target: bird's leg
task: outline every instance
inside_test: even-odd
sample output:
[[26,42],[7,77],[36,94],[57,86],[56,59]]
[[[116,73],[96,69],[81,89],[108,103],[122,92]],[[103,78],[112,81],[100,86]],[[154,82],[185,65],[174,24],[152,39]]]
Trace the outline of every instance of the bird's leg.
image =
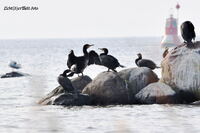
[[107,72],[111,71],[110,70],[109,67]]
[[117,73],[118,72],[114,69],[112,69],[113,71]]
[[197,42],[194,40],[196,39],[191,39],[193,40],[193,43]]
[[67,69],[63,72],[62,76],[63,74],[63,77],[66,77],[67,75],[67,73],[72,72],[68,69]]
[[72,77],[74,74],[74,72],[71,72],[71,73],[66,76],[68,77]]
[[191,49],[194,48],[194,43],[190,41],[189,43],[189,40],[186,44],[186,47],[191,48]]
[[75,88],[73,92],[74,98],[77,99],[78,99],[78,93],[79,93],[76,88]]

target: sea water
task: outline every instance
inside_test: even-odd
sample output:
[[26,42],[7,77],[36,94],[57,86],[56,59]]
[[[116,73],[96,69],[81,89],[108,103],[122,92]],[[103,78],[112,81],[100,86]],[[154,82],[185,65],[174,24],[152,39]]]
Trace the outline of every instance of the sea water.
[[[98,49],[105,47],[109,49],[109,53],[117,58],[122,65],[126,66],[126,68],[136,67],[135,60],[137,57],[137,53],[142,53],[143,58],[152,59],[159,67],[161,62],[163,49],[162,50],[160,44],[161,38],[157,37],[134,37],[132,38],[111,38],[89,39],[37,39],[15,40],[0,40],[0,75],[13,70],[8,67],[9,61],[16,61],[22,65],[22,69],[16,71],[29,74],[30,76],[15,78],[0,79],[0,133],[36,133],[58,133],[62,132],[77,133],[88,133],[92,132],[99,133],[130,133],[135,132],[139,133],[162,132],[172,133],[195,132],[200,132],[199,121],[200,123],[200,118],[199,114],[200,110],[199,106],[183,105],[148,105],[110,106],[102,107],[96,106],[70,107],[70,108],[58,106],[43,106],[36,104],[39,100],[56,87],[58,86],[57,80],[57,76],[66,69],[67,55],[72,48],[76,55],[82,55],[82,46],[87,43],[95,45],[88,50],[94,50],[100,53]],[[86,68],[84,74],[93,78],[99,73],[107,70],[107,68],[100,66],[93,65]],[[162,71],[158,69],[153,71],[160,77]],[[117,72],[123,69],[121,68],[117,68]]]

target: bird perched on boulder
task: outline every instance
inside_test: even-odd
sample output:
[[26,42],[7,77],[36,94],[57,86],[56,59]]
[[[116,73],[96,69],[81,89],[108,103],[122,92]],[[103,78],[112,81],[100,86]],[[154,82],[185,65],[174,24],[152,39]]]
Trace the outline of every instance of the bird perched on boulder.
[[98,48],[104,52],[102,53],[101,53],[99,57],[100,59],[100,64],[98,64],[104,66],[108,68],[108,72],[111,68],[112,71],[117,72],[115,69],[118,67],[124,67],[124,66],[120,64],[116,58],[111,55],[108,55],[108,49],[106,48]]
[[184,43],[186,43],[188,47],[192,47],[193,45],[192,39],[193,40],[195,40],[196,35],[194,29],[195,29],[193,24],[189,21],[186,21],[182,23],[181,26],[181,34],[184,40]]
[[156,68],[161,68],[157,66],[152,60],[146,59],[142,59],[142,54],[140,53],[137,54],[138,57],[135,61],[136,65],[139,67],[147,67],[153,70]]
[[81,56],[75,56],[74,52],[75,51],[71,50],[68,56],[67,65],[71,72],[71,73],[66,76],[72,76],[75,74],[73,73],[79,74],[81,73],[83,77],[83,72],[86,67],[88,66],[89,60],[89,54],[87,50],[90,47],[94,45],[86,44],[83,46],[83,54],[85,55]]
[[89,53],[89,60],[88,65],[96,64],[100,64],[100,59],[98,54],[93,50],[92,49]]
[[61,85],[64,90],[65,93],[70,93],[68,92],[72,93],[76,91],[75,90],[71,82],[71,80],[66,77],[66,73],[70,72],[70,70],[68,69],[66,70],[61,74],[58,76],[57,80],[60,85]]
[[10,67],[14,69],[20,69],[21,68],[21,64],[19,64],[15,61],[11,61],[9,64],[9,68]]

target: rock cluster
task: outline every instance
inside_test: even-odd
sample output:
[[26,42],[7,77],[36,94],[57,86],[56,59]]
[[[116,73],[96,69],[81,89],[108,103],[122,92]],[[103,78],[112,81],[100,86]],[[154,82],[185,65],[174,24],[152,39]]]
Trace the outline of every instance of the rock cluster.
[[65,106],[74,105],[98,105],[121,104],[130,104],[135,103],[135,95],[143,88],[149,84],[158,81],[158,77],[157,76],[151,69],[142,67],[140,68],[131,68],[123,70],[117,73],[115,72],[104,72],[100,73],[97,77],[92,80],[88,76],[78,77],[70,80],[73,86],[77,91],[78,89],[78,93],[74,94],[70,93],[64,93],[64,89],[60,86],[56,88],[50,93],[45,97],[39,101],[40,104],[47,105],[51,104],[58,105],[67,105]]
[[45,97],[38,102],[41,104],[48,105],[48,104],[69,106],[96,105],[124,104],[173,104],[190,103],[195,105],[199,105],[200,95],[200,42],[196,42],[193,47],[188,48],[184,44],[177,47],[173,49],[167,54],[163,60],[161,65],[162,71],[162,76],[160,81],[157,76],[151,69],[143,67],[125,69],[119,72],[103,72],[97,75],[93,80],[89,76],[78,77],[70,80],[70,82],[77,91],[77,93],[65,93],[60,85],[56,88],[50,93]]

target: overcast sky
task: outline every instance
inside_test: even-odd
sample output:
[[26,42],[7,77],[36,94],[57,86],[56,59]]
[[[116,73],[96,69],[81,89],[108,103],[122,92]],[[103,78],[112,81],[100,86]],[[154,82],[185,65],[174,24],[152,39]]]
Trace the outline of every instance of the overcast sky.
[[[170,12],[170,8],[174,8],[176,4],[178,0],[0,0],[0,39],[17,38],[76,38],[111,37],[121,37],[144,36],[162,36],[164,33],[165,18],[169,16]],[[179,0],[180,6],[181,6],[179,14],[179,23],[180,23],[186,20],[191,20],[196,28],[196,34],[199,35],[200,33],[200,0]],[[39,7],[39,11],[10,11],[4,10],[4,6],[35,6]],[[174,9],[174,14],[177,11]]]

